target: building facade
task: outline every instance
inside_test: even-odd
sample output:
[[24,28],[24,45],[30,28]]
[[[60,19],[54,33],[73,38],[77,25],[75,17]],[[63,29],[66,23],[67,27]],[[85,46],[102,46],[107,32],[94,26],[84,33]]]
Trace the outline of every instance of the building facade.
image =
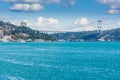
[[0,29],[0,38],[3,37],[4,31]]

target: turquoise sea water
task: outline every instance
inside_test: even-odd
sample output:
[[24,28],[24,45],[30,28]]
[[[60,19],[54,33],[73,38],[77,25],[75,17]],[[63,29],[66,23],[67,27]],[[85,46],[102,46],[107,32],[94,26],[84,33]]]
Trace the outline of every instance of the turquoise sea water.
[[0,80],[120,80],[120,43],[118,42],[83,42],[77,43],[79,42],[69,42],[59,43],[47,42],[45,43],[0,43]]

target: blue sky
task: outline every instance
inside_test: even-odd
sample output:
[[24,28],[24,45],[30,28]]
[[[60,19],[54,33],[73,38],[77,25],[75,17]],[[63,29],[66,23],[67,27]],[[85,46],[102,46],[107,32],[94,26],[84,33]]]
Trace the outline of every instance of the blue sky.
[[120,0],[0,0],[0,20],[4,21],[8,21],[19,26],[20,22],[24,21],[28,23],[28,26],[34,29],[40,30],[57,31],[76,31],[93,30],[97,29],[97,20],[101,19],[103,23],[102,30],[107,29],[116,28],[120,27]]

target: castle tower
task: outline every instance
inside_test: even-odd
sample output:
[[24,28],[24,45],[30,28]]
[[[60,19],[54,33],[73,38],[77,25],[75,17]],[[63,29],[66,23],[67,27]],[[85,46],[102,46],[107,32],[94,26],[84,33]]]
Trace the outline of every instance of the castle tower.
[[21,21],[20,26],[26,27],[27,26],[27,22],[22,22]]

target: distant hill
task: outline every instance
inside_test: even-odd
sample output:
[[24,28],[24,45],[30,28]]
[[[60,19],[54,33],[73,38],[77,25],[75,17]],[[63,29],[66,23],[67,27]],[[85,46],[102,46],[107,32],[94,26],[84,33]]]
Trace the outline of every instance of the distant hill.
[[5,33],[3,34],[8,35],[13,35],[17,37],[18,38],[24,38],[18,35],[19,34],[23,33],[30,36],[26,38],[24,39],[30,39],[34,40],[37,39],[41,39],[45,41],[56,41],[57,40],[54,36],[50,36],[50,35],[44,33],[40,33],[38,30],[34,30],[28,27],[14,25],[9,22],[6,22],[0,21],[0,28],[5,30],[9,30],[10,31],[5,31]]
[[102,31],[99,33],[96,31],[89,31],[75,32],[70,32],[62,33],[55,34],[51,35],[54,36],[58,38],[58,40],[69,41],[120,41],[120,28],[118,28],[116,29],[106,30]]
[[[18,38],[27,39],[32,39],[33,41],[37,39],[41,39],[45,41],[59,41],[57,40],[62,41],[79,41],[77,42],[82,41],[120,41],[120,28],[108,30],[101,31],[99,34],[98,31],[86,31],[76,32],[72,32],[60,33],[50,34],[40,33],[40,31],[31,29],[32,28],[27,27],[14,25],[9,22],[6,22],[0,21],[0,28],[4,28],[2,29],[6,28],[4,29],[9,30],[9,32],[7,31],[3,34],[8,35],[14,35],[18,40]],[[18,34],[20,34],[23,33],[29,35],[28,37],[24,37]]]

